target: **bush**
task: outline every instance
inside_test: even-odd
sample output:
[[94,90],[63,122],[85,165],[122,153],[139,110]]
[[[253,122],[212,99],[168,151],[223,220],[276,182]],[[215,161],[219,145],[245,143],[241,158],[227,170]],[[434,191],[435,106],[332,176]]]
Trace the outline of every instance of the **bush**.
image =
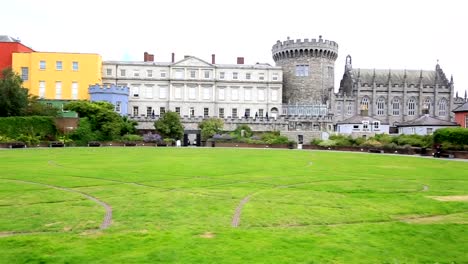
[[415,147],[428,147],[432,146],[432,136],[430,135],[426,136],[416,135],[399,135],[399,136],[392,138],[392,142],[398,144],[396,145],[402,146],[407,145]]
[[435,144],[443,144],[447,146],[450,145],[459,148],[463,148],[464,145],[468,145],[468,128],[464,128],[458,127],[456,128],[445,128],[436,130],[433,135],[433,140]]
[[325,147],[331,147],[336,146],[336,141],[334,140],[328,139],[330,140],[324,140],[318,144],[320,145],[318,146]]
[[323,140],[315,138],[316,139],[312,139],[310,143],[312,145],[314,145],[319,146],[320,144]]
[[370,139],[366,141],[361,144],[362,147],[375,147],[379,148],[382,147],[382,143],[374,139]]
[[122,136],[121,140],[124,141],[142,141],[143,139],[143,137],[139,135],[129,134]]
[[243,137],[250,138],[253,134],[251,128],[247,125],[243,124],[243,125],[236,126],[238,127],[233,131],[235,137],[240,138],[242,137],[242,130],[244,130],[244,134]]
[[146,143],[160,143],[162,141],[162,137],[158,134],[146,133],[148,134],[143,135],[143,141]]
[[27,144],[28,145],[36,145],[40,143],[40,138],[39,136],[29,135],[25,135],[22,134],[20,135],[14,140],[18,141],[23,142]]
[[261,141],[262,141],[267,144],[286,144],[290,141],[289,140],[286,136],[281,136],[279,132],[275,131],[276,132],[267,132],[261,135]]
[[57,133],[57,131],[53,117],[41,116],[30,116],[26,117],[8,117],[0,118],[0,134],[10,138],[16,138],[22,136],[27,136],[37,138],[41,140],[49,140],[54,138]]
[[336,146],[352,146],[354,145],[354,141],[352,137],[351,136],[339,135],[333,135],[328,139],[333,140],[336,142]]
[[81,146],[85,146],[91,141],[95,141],[99,139],[100,138],[98,133],[93,131],[92,132],[91,124],[88,119],[88,118],[84,117],[86,118],[81,118],[79,124],[78,128],[73,131],[68,135],[70,139],[72,139],[77,145]]
[[0,143],[5,143],[12,142],[15,140],[11,138],[6,136],[0,135]]

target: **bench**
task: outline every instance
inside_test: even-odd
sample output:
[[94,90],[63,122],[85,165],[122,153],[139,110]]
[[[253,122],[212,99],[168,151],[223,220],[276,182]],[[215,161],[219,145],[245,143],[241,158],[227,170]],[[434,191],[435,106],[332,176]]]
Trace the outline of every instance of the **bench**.
[[65,145],[63,142],[59,141],[53,141],[49,143],[49,147],[64,147]]
[[88,147],[100,147],[101,145],[101,143],[100,142],[92,141],[90,142],[88,142]]
[[26,144],[23,142],[13,142],[11,143],[10,143],[9,147],[12,148],[26,148]]
[[368,152],[371,153],[384,153],[384,151],[379,149],[369,149]]
[[138,144],[134,142],[125,142],[124,145],[125,147],[130,146],[135,146]]

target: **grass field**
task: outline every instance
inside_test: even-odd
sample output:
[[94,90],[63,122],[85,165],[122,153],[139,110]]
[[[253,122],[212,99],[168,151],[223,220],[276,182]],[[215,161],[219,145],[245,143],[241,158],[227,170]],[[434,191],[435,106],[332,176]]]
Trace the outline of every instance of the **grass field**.
[[468,263],[468,162],[373,154],[287,150],[165,148],[117,148],[83,148],[8,150],[0,150],[0,263]]

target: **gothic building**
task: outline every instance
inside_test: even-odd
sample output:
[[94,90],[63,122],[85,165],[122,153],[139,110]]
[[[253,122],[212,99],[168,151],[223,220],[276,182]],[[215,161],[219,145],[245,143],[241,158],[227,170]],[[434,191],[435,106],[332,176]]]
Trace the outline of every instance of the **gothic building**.
[[369,115],[388,123],[393,126],[421,117],[425,109],[429,110],[429,114],[434,117],[443,120],[449,121],[453,119],[454,99],[454,91],[453,78],[448,79],[438,63],[433,70],[395,70],[367,69],[353,68],[351,55],[346,57],[345,71],[341,80],[339,90],[332,98],[332,110],[335,121],[341,121],[350,117],[358,113],[360,109],[365,108],[369,110]]

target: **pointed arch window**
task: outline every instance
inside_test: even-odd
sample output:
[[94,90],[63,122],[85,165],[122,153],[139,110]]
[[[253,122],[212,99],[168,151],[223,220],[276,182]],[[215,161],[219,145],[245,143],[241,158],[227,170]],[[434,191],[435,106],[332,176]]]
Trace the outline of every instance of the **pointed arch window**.
[[432,102],[430,98],[426,98],[423,103],[423,109],[425,109],[430,110],[432,105]]
[[399,116],[400,114],[400,102],[399,98],[394,98],[392,101],[392,115],[395,116]]
[[379,98],[377,101],[377,115],[379,116],[383,116],[385,112],[385,102],[384,98]]
[[350,116],[351,115],[353,114],[353,104],[350,102],[348,102],[347,108],[347,112],[346,114]]
[[360,106],[361,106],[361,110],[368,110],[369,108],[369,98],[367,97],[363,97],[365,98],[362,98]]
[[446,116],[447,114],[447,100],[445,98],[441,98],[443,99],[440,99],[438,106],[439,113],[437,114],[440,116]]
[[412,99],[409,99],[408,104],[408,115],[410,116],[414,116],[416,112],[416,100],[414,98],[410,98]]

